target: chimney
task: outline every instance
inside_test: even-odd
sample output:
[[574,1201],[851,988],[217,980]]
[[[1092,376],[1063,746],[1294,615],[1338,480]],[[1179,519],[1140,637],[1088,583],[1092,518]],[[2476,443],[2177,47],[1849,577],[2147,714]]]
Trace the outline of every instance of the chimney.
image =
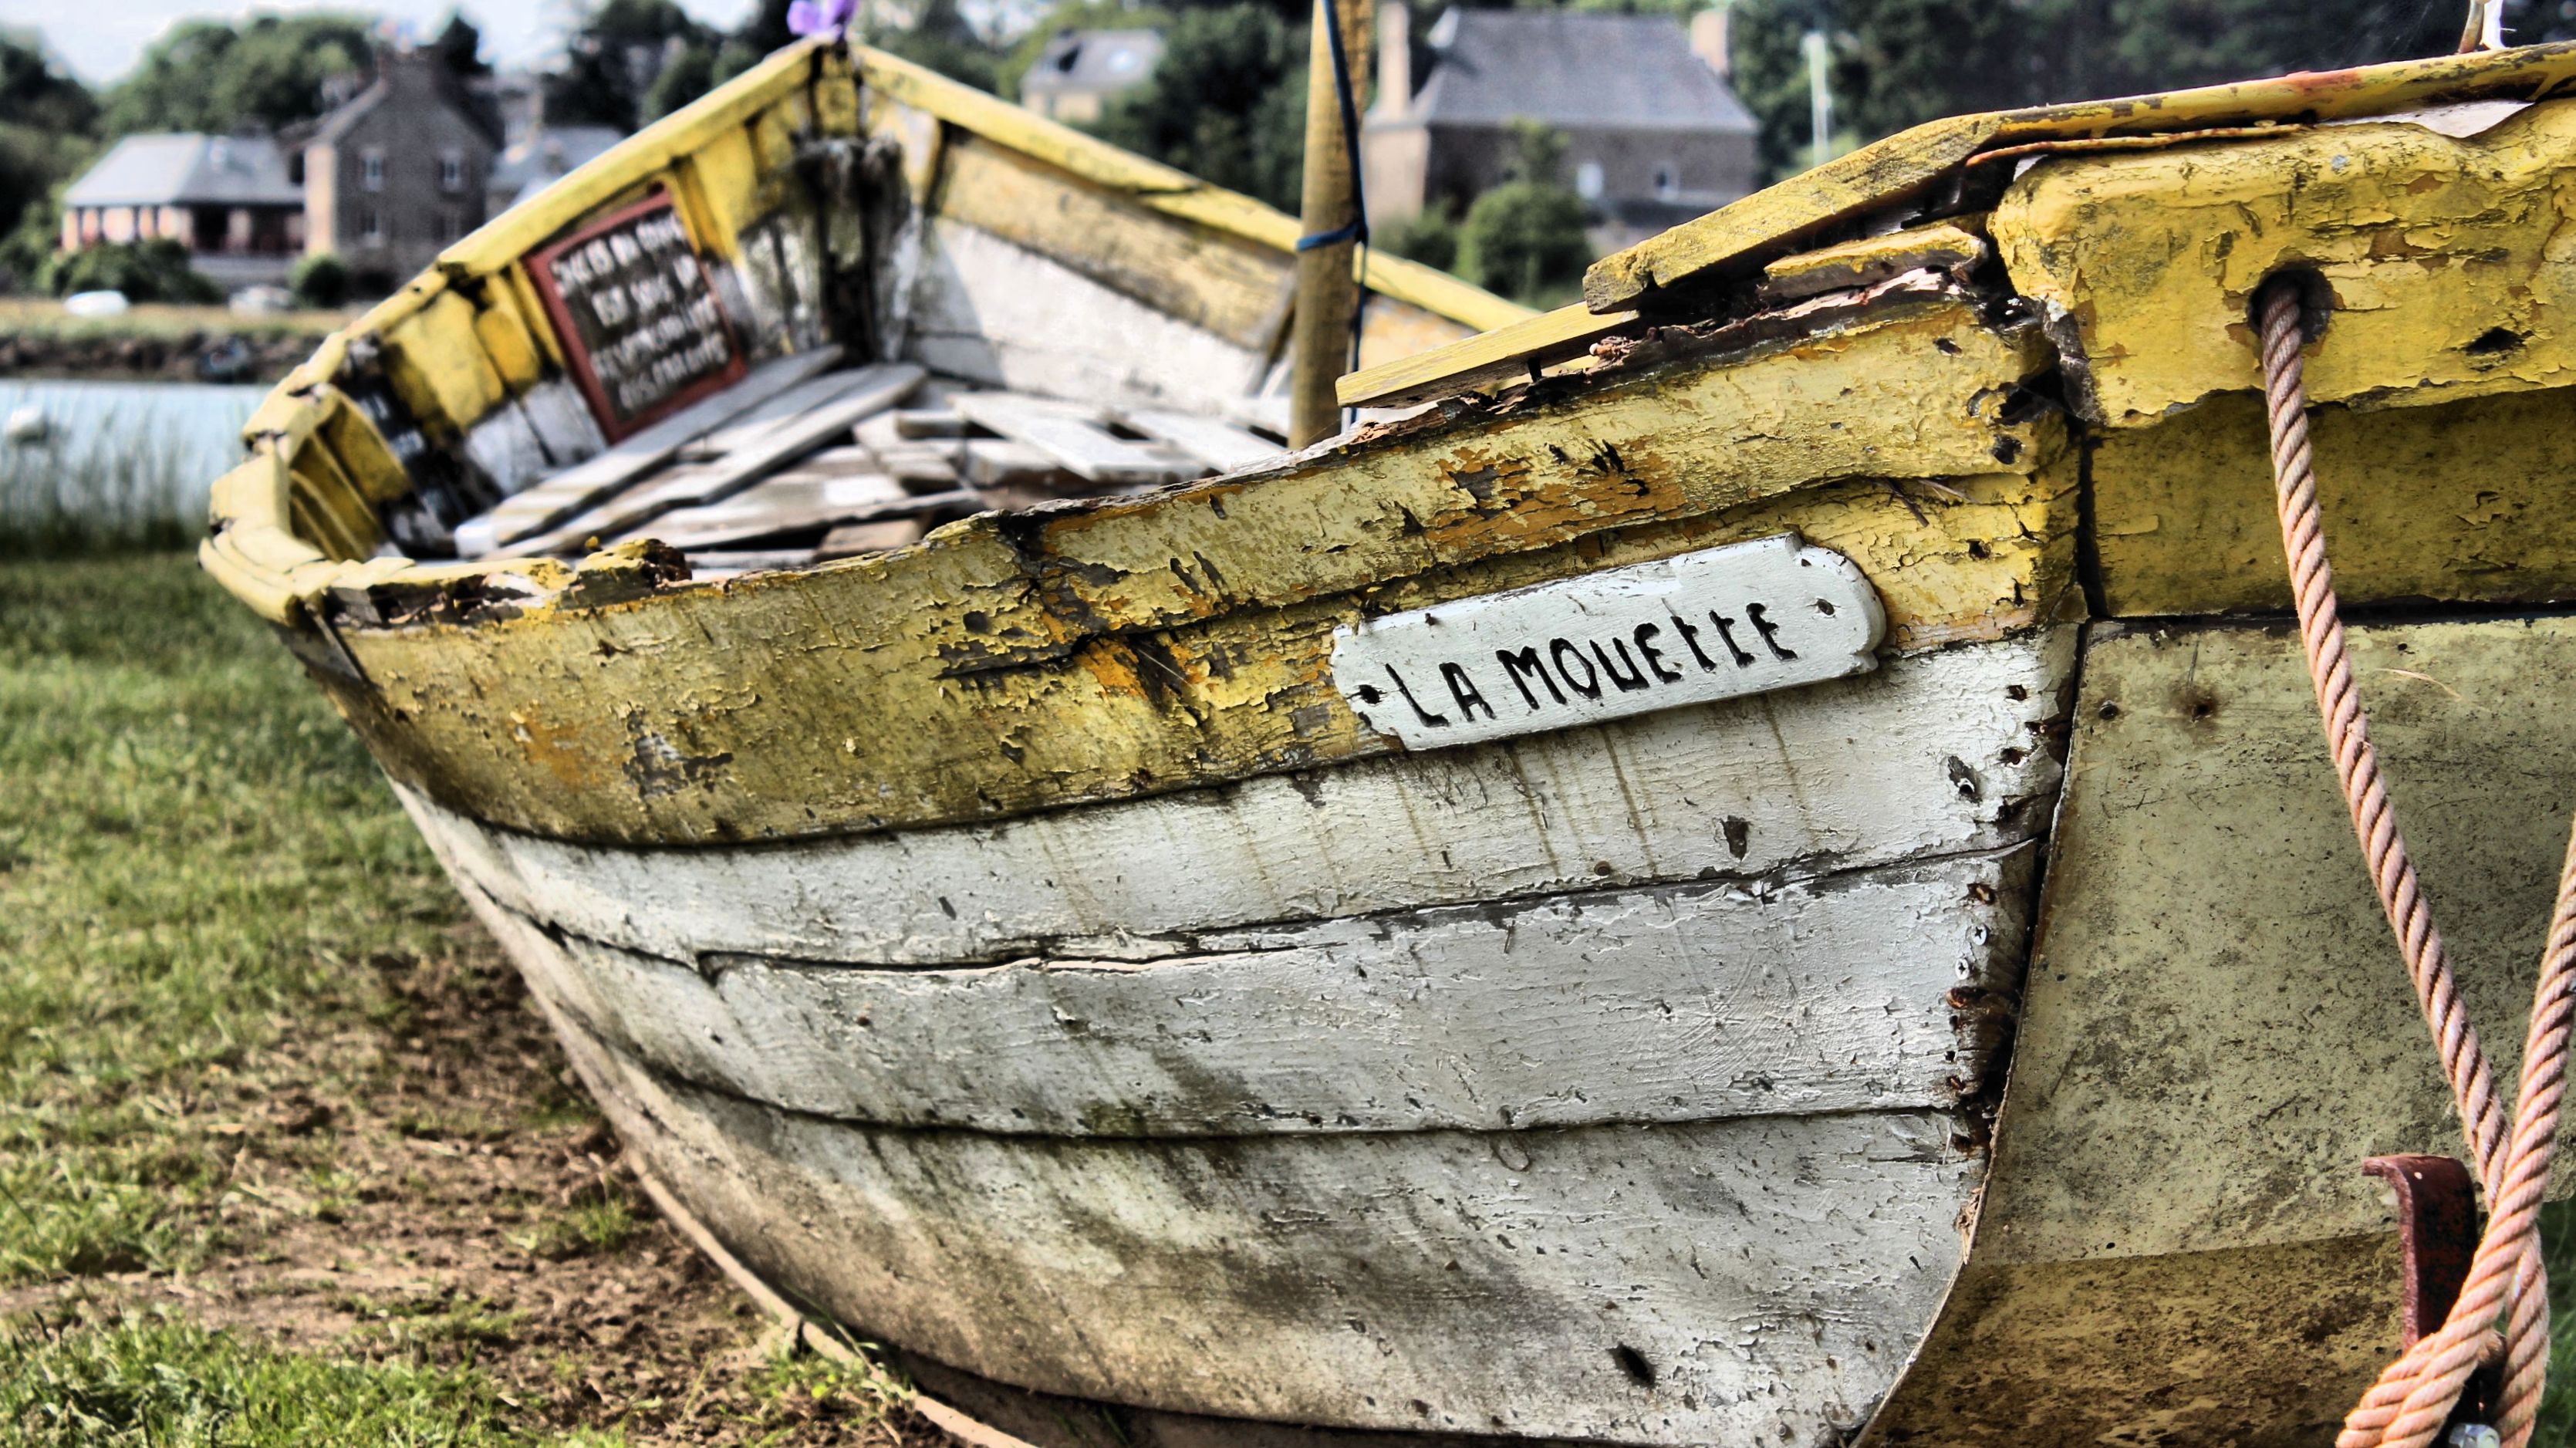
[[1409,12],[1404,0],[1387,0],[1378,7],[1378,87],[1371,110],[1387,116],[1400,116],[1409,109],[1412,92],[1409,31]]
[[1722,79],[1731,79],[1731,68],[1728,48],[1728,14],[1726,6],[1722,4],[1715,8],[1701,11],[1692,16],[1690,28],[1690,43],[1692,51]]

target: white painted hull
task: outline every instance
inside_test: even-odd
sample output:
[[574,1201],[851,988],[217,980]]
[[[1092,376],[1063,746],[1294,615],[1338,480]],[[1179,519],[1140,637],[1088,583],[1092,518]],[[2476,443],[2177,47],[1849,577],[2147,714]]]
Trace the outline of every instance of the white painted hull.
[[1931,1326],[1959,1264],[1985,1162],[1981,1138],[2026,947],[2037,850],[2060,772],[2045,736],[2072,667],[2071,629],[1893,660],[1871,676],[1543,735],[976,826],[698,850],[580,846],[501,831],[404,792],[421,829],[526,975],[628,1142],[734,1255],[795,1299],[937,1364],[1043,1393],[1189,1415],[1341,1428],[1643,1443],[1814,1442],[1863,1424]]

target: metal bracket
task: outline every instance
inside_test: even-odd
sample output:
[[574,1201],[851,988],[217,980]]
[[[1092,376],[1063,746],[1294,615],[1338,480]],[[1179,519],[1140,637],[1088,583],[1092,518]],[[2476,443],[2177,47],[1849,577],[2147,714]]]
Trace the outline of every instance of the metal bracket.
[[[2367,1159],[2362,1172],[2388,1182],[2396,1198],[2403,1276],[2401,1328],[2404,1347],[2410,1348],[2447,1318],[2465,1283],[2480,1234],[2475,1182],[2467,1166],[2455,1158],[2408,1153]],[[2451,1420],[2455,1423],[2489,1422],[2499,1383],[2492,1369],[2482,1369],[2470,1378]]]

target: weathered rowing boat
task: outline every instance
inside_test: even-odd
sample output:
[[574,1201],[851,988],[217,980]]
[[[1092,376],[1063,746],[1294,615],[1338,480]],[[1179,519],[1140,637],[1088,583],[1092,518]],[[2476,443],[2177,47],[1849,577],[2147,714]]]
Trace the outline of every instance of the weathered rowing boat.
[[1360,1436],[1704,1443],[2316,1442],[2396,1344],[2399,1274],[2391,1211],[2358,1163],[2453,1140],[2447,1099],[2356,859],[2287,618],[2247,308],[2267,277],[2300,274],[2336,315],[2307,364],[2327,516],[2367,693],[2472,1002],[2493,1023],[2524,1008],[2576,746],[2571,394],[2576,47],[2545,47],[1938,123],[1848,157],[1596,265],[1584,305],[1533,318],[1431,272],[1373,260],[1366,358],[1344,401],[1425,411],[1263,459],[1294,224],[876,54],[808,43],[669,119],[469,239],[281,385],[219,489],[206,566],[271,621],[375,753],[461,890],[514,957],[657,1193],[770,1300],[884,1343],[930,1393],[1030,1440],[1169,1444]]

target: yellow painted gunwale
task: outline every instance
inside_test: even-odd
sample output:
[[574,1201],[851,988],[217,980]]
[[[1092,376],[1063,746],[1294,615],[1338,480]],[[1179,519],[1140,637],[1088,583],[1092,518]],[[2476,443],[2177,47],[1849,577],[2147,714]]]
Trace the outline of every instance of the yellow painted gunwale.
[[[1765,262],[1799,251],[1805,241],[1861,213],[1926,190],[1982,154],[2037,143],[2146,138],[2323,120],[2380,116],[2431,105],[2482,99],[2538,100],[2562,93],[2576,80],[2576,41],[2233,83],[2167,93],[1945,118],[1900,132],[1594,262],[1585,277],[1583,307],[1596,314],[1653,311],[1660,292],[1760,269]],[[1465,391],[1511,370],[1495,339],[1477,338],[1350,375],[1340,384],[1344,398],[1423,397],[1448,378]],[[1551,328],[1551,335],[1573,329],[1570,319]]]

